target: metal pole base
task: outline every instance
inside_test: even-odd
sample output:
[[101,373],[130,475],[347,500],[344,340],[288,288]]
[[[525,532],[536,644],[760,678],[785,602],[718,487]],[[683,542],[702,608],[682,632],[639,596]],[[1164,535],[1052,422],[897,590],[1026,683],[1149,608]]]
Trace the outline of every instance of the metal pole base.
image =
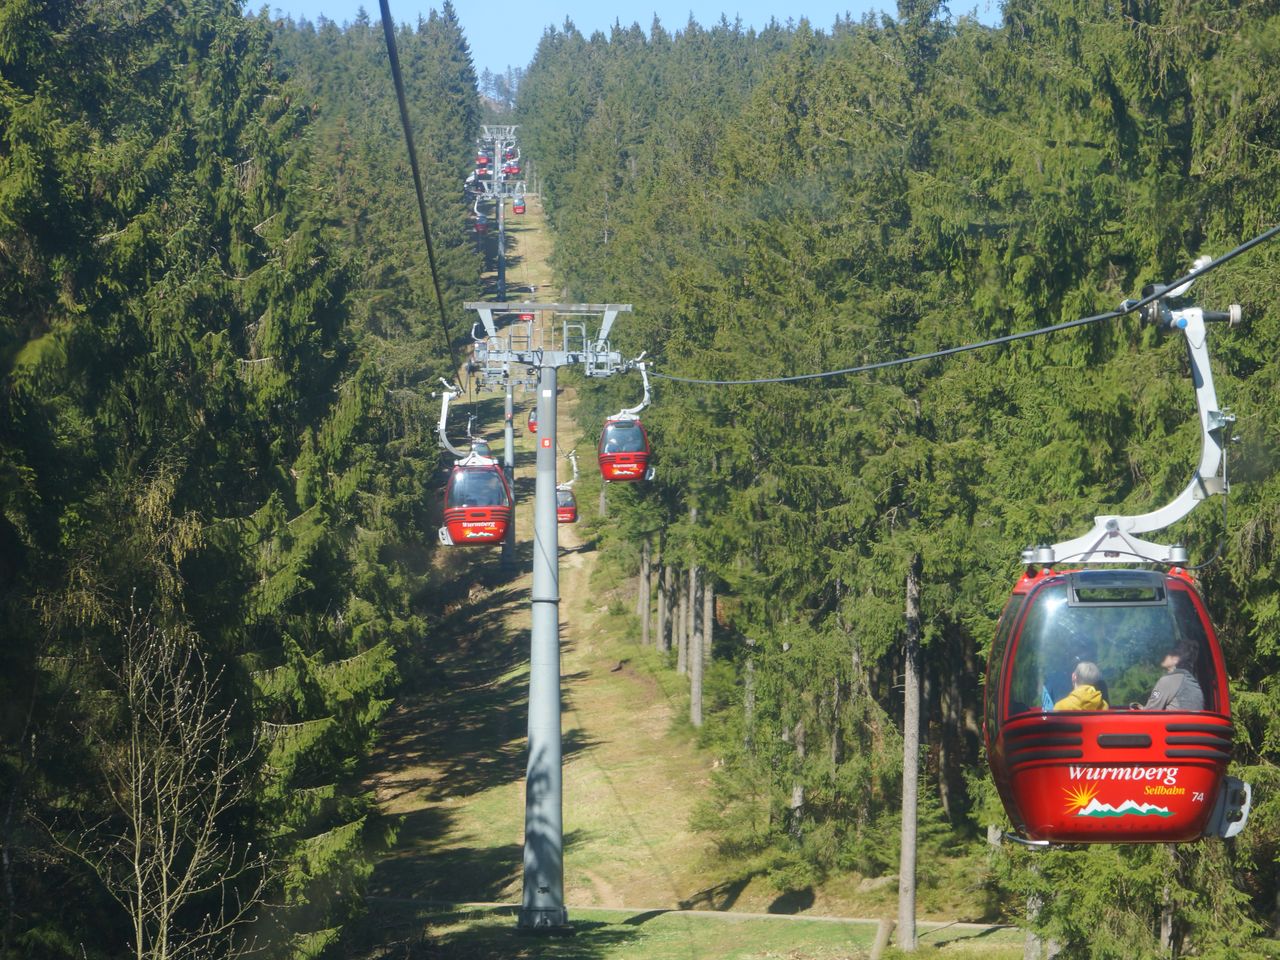
[[517,927],[519,931],[530,934],[553,936],[565,936],[574,934],[574,928],[569,924],[567,910],[563,907],[541,908],[528,908],[522,907],[519,912]]

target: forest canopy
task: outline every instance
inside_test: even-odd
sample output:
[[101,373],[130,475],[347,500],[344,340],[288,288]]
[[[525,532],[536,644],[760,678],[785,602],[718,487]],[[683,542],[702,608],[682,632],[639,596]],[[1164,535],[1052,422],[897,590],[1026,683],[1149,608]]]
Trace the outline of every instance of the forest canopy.
[[[1006,346],[856,377],[751,386],[689,386],[661,376],[734,381],[846,368],[974,342],[1100,313],[1275,225],[1280,213],[1274,104],[1280,12],[1274,5],[1010,1],[994,29],[949,13],[942,3],[899,3],[896,15],[748,31],[737,24],[625,27],[585,38],[571,23],[546,32],[520,87],[516,110],[556,234],[555,261],[574,297],[635,304],[635,318],[616,334],[630,355],[649,351],[656,401],[644,415],[654,446],[658,479],[642,489],[608,489],[610,521],[602,534],[615,565],[636,567],[645,540],[681,583],[691,568],[716,585],[716,669],[708,676],[702,740],[724,760],[702,824],[726,852],[764,869],[786,891],[850,870],[875,875],[897,867],[905,581],[919,570],[926,755],[921,788],[922,848],[940,855],[1006,821],[983,770],[980,725],[985,657],[1025,546],[1079,536],[1099,513],[1145,513],[1178,493],[1198,458],[1199,428],[1183,344],[1130,317]],[[1166,535],[1190,547],[1226,652],[1234,695],[1237,772],[1254,783],[1256,805],[1246,834],[1230,846],[1104,848],[1045,856],[1032,872],[1016,851],[999,855],[985,883],[1040,900],[1034,926],[1084,956],[1158,956],[1160,904],[1180,904],[1179,937],[1207,953],[1242,956],[1271,917],[1276,886],[1273,745],[1277,635],[1276,292],[1280,247],[1270,243],[1204,277],[1194,295],[1209,308],[1244,305],[1245,328],[1211,333],[1217,391],[1237,416],[1229,513],[1207,504]],[[588,431],[639,388],[611,383],[582,406]]]

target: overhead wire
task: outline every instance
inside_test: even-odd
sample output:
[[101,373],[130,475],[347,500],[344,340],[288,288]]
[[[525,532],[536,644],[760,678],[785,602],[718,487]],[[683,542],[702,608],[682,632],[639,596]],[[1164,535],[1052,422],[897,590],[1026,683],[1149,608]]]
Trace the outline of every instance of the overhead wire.
[[[1125,300],[1118,309],[1057,324],[921,354],[835,370],[779,377],[732,380],[717,380],[685,377],[649,370],[649,376],[673,382],[712,386],[754,385],[797,382],[858,374],[932,360],[1123,317],[1137,311],[1248,251],[1280,234],[1280,224],[1276,224],[1218,257],[1207,261],[1165,286],[1156,286],[1152,292],[1137,300]],[[1213,556],[1201,564],[1183,567],[1192,571],[1200,571],[1218,562],[1223,555],[1228,518],[1227,497],[1223,497],[1223,535],[1218,540]],[[1227,479],[1227,450],[1223,448],[1223,480]]]
[[727,380],[691,378],[649,370],[649,376],[673,382],[713,386],[756,385],[797,382],[858,374],[932,360],[1119,318],[1128,315],[1165,296],[1172,290],[1208,273],[1219,266],[1280,234],[1280,223],[1218,257],[1196,268],[1169,284],[1137,300],[1127,300],[1117,309],[1048,326],[921,354],[834,370],[785,376]]
[[399,110],[428,258],[431,276],[446,344],[455,374],[461,368],[454,346],[440,283],[421,176],[409,118],[407,104],[396,44],[394,27],[389,8],[389,0],[379,0],[384,33]]

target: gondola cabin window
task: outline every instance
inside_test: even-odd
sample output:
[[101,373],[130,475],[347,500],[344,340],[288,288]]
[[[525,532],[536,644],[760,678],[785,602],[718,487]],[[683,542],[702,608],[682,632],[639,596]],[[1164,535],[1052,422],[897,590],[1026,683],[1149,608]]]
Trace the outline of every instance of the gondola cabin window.
[[449,489],[447,508],[454,508],[488,506],[504,506],[508,503],[506,489],[500,475],[492,470],[463,470],[455,475]]
[[1119,573],[1077,573],[1045,586],[1028,609],[1014,656],[1008,692],[1007,715],[1051,711],[1073,691],[1072,675],[1077,663],[1095,663],[1102,675],[1098,687],[1109,710],[1144,706],[1165,670],[1161,665],[1170,650],[1179,646],[1191,652],[1184,664],[1205,694],[1204,711],[1218,711],[1216,670],[1202,622],[1190,592],[1143,571]]
[[612,422],[607,426],[604,447],[604,453],[636,453],[645,451],[647,446],[645,436],[638,421],[631,421],[624,420]]

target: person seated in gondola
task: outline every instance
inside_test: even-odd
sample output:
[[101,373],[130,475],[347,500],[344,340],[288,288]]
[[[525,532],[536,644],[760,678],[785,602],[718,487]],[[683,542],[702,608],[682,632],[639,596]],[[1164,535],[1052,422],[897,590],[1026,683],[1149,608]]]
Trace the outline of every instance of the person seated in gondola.
[[1070,695],[1078,685],[1074,671],[1080,663],[1087,662],[1100,672],[1096,681],[1086,681],[1098,688],[1104,702],[1109,697],[1106,681],[1101,679],[1100,669],[1096,666],[1098,657],[1098,640],[1092,635],[1077,635],[1065,646],[1057,648],[1052,668],[1045,674],[1040,693],[1041,709],[1047,712],[1054,709],[1082,709],[1078,707],[1060,708],[1055,705]]
[[1054,710],[1100,710],[1107,709],[1108,705],[1101,692],[1102,680],[1101,670],[1095,663],[1085,660],[1077,662],[1071,674],[1072,691],[1054,704]]
[[1167,672],[1157,681],[1149,698],[1142,708],[1148,710],[1170,710],[1203,711],[1205,706],[1204,692],[1193,673],[1198,653],[1195,644],[1185,639],[1179,639],[1165,654],[1160,666]]

